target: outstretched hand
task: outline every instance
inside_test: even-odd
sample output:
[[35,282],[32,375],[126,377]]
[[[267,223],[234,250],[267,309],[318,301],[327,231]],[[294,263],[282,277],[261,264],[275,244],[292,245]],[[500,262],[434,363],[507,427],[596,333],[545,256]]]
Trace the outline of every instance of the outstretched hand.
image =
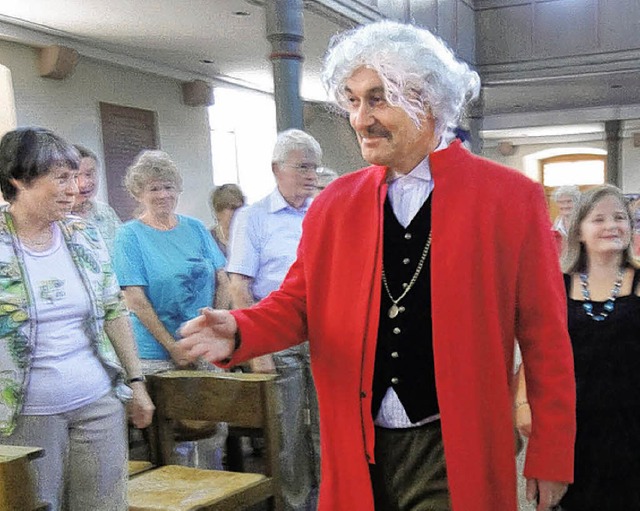
[[180,328],[179,333],[182,337],[178,344],[179,348],[190,363],[195,361],[200,357],[211,363],[218,362],[230,358],[233,353],[235,345],[235,335],[237,331],[237,324],[232,314],[228,311],[206,308],[201,310],[201,315],[187,322]]

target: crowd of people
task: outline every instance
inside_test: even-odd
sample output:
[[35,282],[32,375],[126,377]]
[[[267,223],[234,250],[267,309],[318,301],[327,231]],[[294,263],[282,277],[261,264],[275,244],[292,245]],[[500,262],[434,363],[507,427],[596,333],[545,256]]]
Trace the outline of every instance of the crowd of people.
[[[247,371],[277,373],[281,443],[281,491],[286,511],[426,511],[513,511],[517,509],[514,431],[526,438],[525,492],[537,511],[615,511],[640,509],[640,434],[637,362],[640,358],[640,267],[633,252],[634,214],[621,191],[608,184],[582,192],[576,187],[560,187],[553,196],[560,213],[552,227],[542,188],[518,172],[469,153],[454,136],[464,109],[479,94],[480,78],[429,31],[384,20],[338,35],[327,52],[323,79],[328,92],[347,115],[369,167],[340,177],[322,166],[322,148],[312,136],[295,128],[278,133],[271,164],[277,187],[263,199],[247,207],[240,187],[229,183],[213,189],[210,206],[217,223],[210,231],[197,219],[175,213],[184,182],[176,163],[163,151],[143,151],[126,171],[125,187],[139,204],[136,217],[123,224],[111,207],[96,200],[99,162],[96,154],[43,128],[20,128],[5,134],[0,143],[0,186],[7,203],[0,212],[0,444],[43,446],[46,456],[34,462],[39,499],[55,510],[126,510],[127,425],[149,427],[155,409],[145,387],[145,375],[172,369],[224,370],[243,365]],[[226,430],[220,427],[211,454],[201,442],[176,447],[175,462],[194,463],[186,454],[200,449],[212,458],[211,468],[221,468],[219,453]],[[522,359],[514,377],[514,342]]]

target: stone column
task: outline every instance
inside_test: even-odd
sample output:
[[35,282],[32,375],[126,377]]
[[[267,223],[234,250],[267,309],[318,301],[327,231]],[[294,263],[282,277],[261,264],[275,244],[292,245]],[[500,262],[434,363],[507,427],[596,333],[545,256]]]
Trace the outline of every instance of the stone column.
[[303,112],[303,106],[300,96],[300,86],[303,57],[302,51],[303,31],[303,0],[268,0],[265,4],[266,16],[267,38],[271,44],[272,51],[269,57],[273,66],[274,90],[277,120],[277,131],[292,128],[304,129]]
[[605,181],[616,186],[621,187],[622,183],[620,168],[621,150],[621,120],[611,120],[605,122],[605,129],[607,149],[607,165]]
[[483,91],[481,88],[478,99],[468,107],[467,118],[468,128],[470,135],[470,141],[471,151],[475,154],[481,154],[483,147],[483,141],[480,134],[483,126],[484,112],[484,100]]

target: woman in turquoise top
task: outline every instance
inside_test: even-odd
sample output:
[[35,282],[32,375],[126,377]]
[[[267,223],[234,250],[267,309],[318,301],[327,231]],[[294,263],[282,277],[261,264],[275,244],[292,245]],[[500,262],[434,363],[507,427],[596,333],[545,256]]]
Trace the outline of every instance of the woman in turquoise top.
[[83,511],[99,508],[126,511],[127,451],[125,401],[132,400],[129,413],[134,425],[145,428],[152,420],[153,406],[146,392],[125,305],[105,245],[96,228],[69,214],[78,192],[77,175],[79,156],[75,149],[52,132],[39,128],[24,128],[7,133],[0,143],[0,188],[9,205],[0,209],[0,443],[43,447],[46,455],[34,463],[39,500],[49,503],[51,510]]
[[115,268],[128,305],[133,314],[134,331],[144,371],[150,373],[175,366],[182,367],[187,365],[176,348],[177,331],[182,323],[197,316],[199,309],[210,306],[225,307],[228,303],[228,278],[224,270],[225,258],[202,223],[196,219],[175,214],[179,194],[182,190],[182,179],[175,164],[166,153],[159,151],[144,151],[127,171],[125,184],[129,192],[140,204],[142,212],[138,218],[128,222],[118,231],[115,244]]

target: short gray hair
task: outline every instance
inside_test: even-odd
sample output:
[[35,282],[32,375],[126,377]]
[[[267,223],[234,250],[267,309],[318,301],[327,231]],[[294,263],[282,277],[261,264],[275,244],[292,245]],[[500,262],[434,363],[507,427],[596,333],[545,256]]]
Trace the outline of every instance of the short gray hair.
[[291,152],[295,150],[299,150],[310,153],[314,156],[319,165],[322,159],[322,150],[316,139],[304,131],[297,129],[289,129],[279,133],[273,150],[272,163],[283,163]]
[[467,104],[478,97],[480,86],[479,75],[456,57],[443,41],[425,29],[390,21],[379,21],[333,37],[324,62],[323,82],[328,92],[341,107],[346,110],[345,83],[358,68],[365,67],[377,72],[384,85],[387,102],[392,106],[401,107],[419,127],[421,116],[430,111],[436,121],[435,130],[437,134],[456,127]]
[[574,204],[577,203],[580,198],[581,193],[577,185],[566,185],[556,188],[553,192],[552,197],[553,201],[557,203],[563,196],[569,197],[573,200]]
[[90,158],[94,160],[98,166],[99,162],[97,156],[94,152],[85,146],[84,146],[80,144],[74,144],[75,149],[79,152],[81,158]]
[[327,186],[333,181],[339,177],[339,175],[336,171],[326,167],[318,169],[317,178],[317,188],[323,189]]
[[134,162],[127,170],[124,180],[125,187],[133,197],[137,199],[144,188],[150,181],[169,181],[173,183],[178,191],[182,191],[182,177],[175,164],[167,153],[159,150],[144,150],[138,156]]

